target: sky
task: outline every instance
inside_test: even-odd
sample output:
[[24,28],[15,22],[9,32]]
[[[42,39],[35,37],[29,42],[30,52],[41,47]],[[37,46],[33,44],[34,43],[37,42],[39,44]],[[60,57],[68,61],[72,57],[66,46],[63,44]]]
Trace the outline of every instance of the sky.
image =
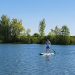
[[20,20],[22,20],[23,25],[25,28],[26,29],[30,28],[31,30],[31,34],[33,34],[37,32],[38,32],[40,20],[41,21],[44,17],[46,21],[46,27],[45,32],[47,35],[50,31],[50,29],[54,29],[55,26],[62,27],[60,26],[67,25],[70,30],[71,34],[70,32],[71,35],[75,35],[75,0],[0,0],[0,18],[3,14],[6,15],[10,18],[13,19],[11,18],[16,18]]

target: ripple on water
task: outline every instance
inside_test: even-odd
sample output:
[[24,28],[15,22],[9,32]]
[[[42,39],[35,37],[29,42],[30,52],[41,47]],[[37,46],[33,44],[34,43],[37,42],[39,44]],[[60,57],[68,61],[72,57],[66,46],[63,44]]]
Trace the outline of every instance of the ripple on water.
[[67,46],[69,47],[65,46],[51,46],[54,48],[52,49],[56,51],[56,54],[52,56],[48,57],[44,57],[37,55],[44,50],[44,45],[31,45],[27,44],[29,45],[22,44],[16,45],[18,44],[14,45],[13,44],[9,45],[11,44],[2,45],[4,44],[0,45],[0,75],[75,75],[75,49],[74,51],[75,47],[75,46]]
[[66,69],[63,70],[59,69],[53,69],[50,71],[50,75],[72,75],[72,73],[70,73],[70,71]]

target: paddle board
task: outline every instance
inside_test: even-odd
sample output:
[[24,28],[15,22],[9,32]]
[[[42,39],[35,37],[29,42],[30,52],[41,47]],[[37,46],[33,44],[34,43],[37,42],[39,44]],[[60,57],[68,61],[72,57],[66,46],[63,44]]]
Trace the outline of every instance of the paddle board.
[[43,56],[47,55],[45,56],[54,55],[54,53],[53,53],[40,53],[40,55],[45,55]]

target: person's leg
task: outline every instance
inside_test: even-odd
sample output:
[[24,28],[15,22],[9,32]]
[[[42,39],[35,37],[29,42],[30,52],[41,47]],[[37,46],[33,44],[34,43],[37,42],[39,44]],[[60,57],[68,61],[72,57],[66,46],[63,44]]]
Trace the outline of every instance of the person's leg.
[[48,45],[46,48],[46,53],[49,53],[50,51],[50,47]]

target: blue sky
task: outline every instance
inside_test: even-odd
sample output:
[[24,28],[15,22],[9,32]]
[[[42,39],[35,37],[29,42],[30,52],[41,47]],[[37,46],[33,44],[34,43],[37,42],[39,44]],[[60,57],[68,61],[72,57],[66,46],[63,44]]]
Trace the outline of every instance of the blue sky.
[[30,28],[32,32],[30,33],[33,34],[34,32],[38,32],[39,21],[40,22],[44,17],[46,21],[46,29],[45,31],[47,35],[48,33],[52,27],[53,29],[57,24],[60,28],[62,25],[67,25],[69,28],[71,32],[71,35],[75,35],[75,0],[0,0],[0,16],[1,18],[2,14],[4,14],[10,17],[11,18],[17,18],[22,20],[23,24],[26,29],[29,28]]

